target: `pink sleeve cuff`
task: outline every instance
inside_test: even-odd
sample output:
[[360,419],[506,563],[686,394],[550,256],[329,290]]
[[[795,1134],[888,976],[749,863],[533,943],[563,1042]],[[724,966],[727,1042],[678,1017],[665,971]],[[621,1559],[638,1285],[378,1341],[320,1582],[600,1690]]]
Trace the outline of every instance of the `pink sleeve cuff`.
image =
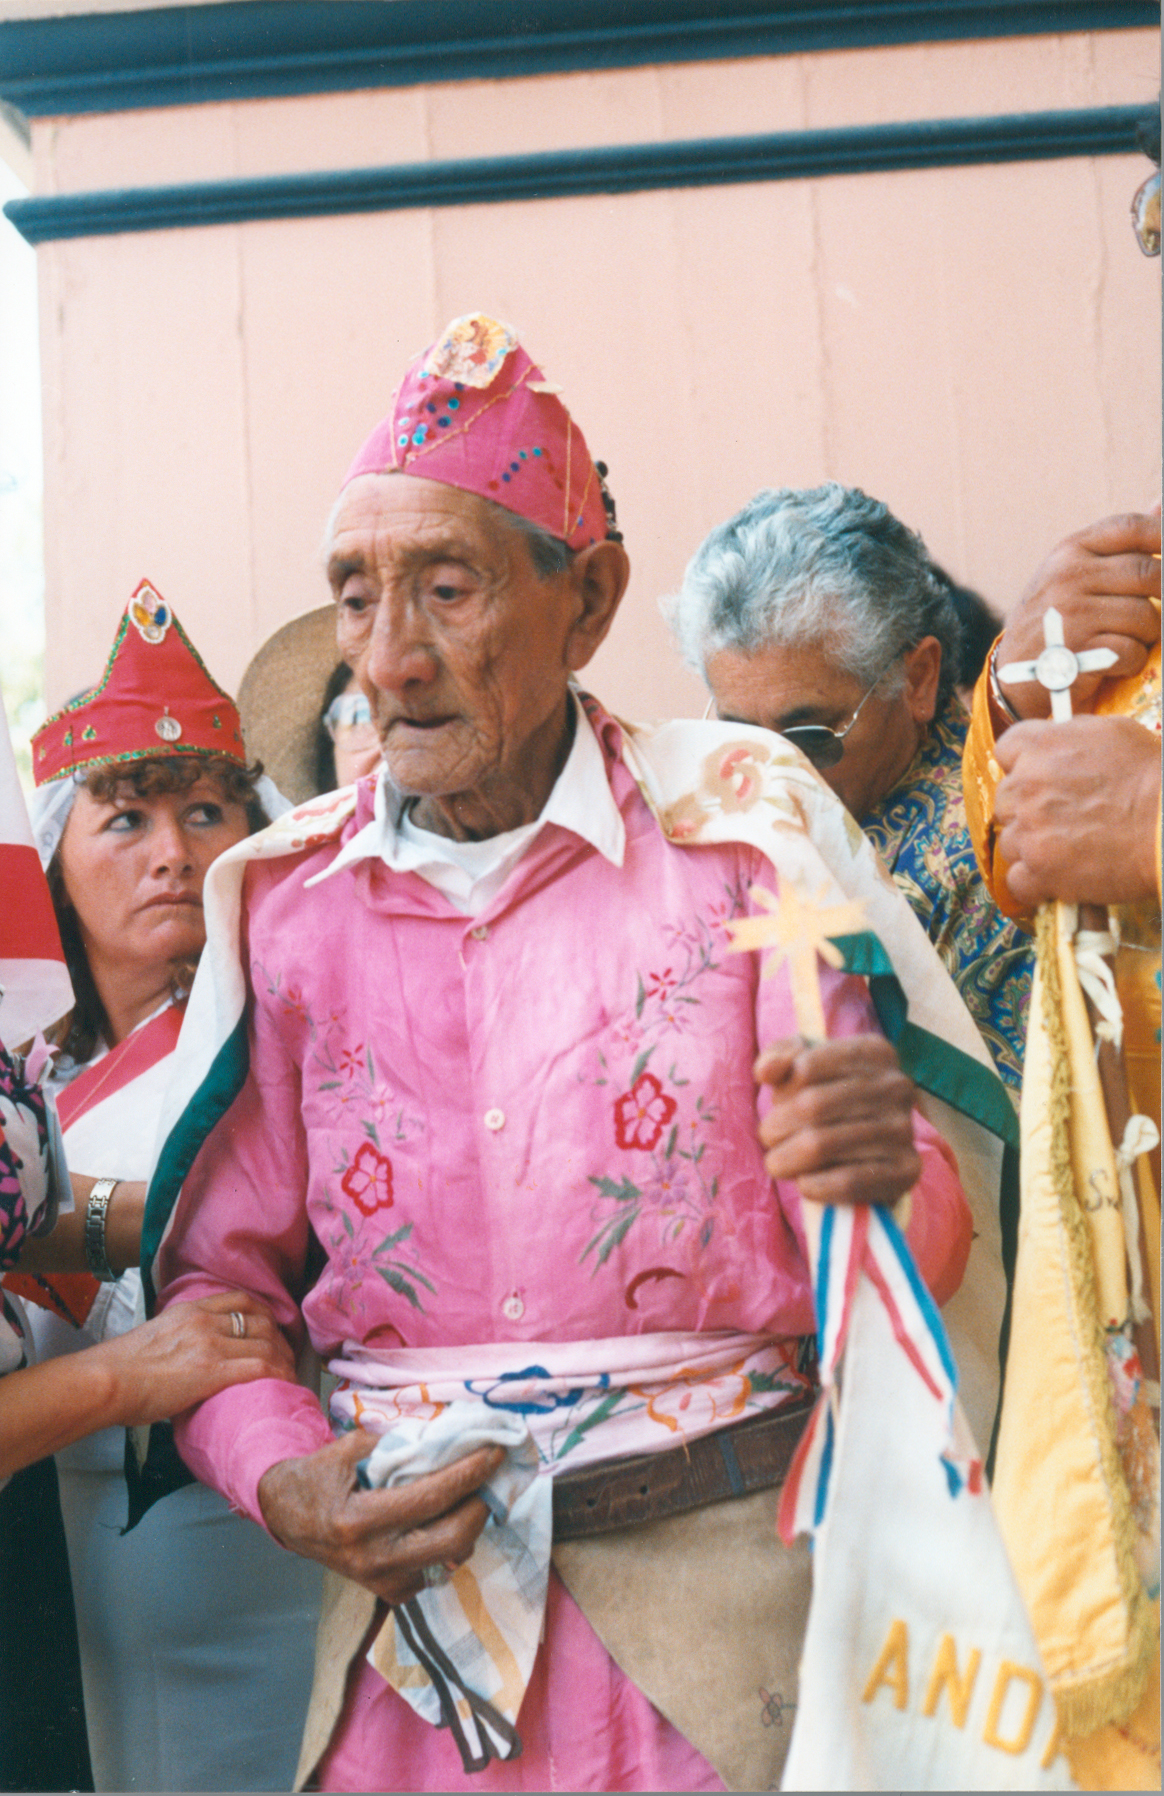
[[225,1496],[234,1508],[265,1528],[257,1490],[264,1472],[283,1460],[305,1456],[331,1443],[332,1431],[315,1394],[300,1385],[273,1379],[260,1379],[248,1384],[231,1387],[210,1398],[175,1422],[175,1438],[181,1456],[196,1477]]

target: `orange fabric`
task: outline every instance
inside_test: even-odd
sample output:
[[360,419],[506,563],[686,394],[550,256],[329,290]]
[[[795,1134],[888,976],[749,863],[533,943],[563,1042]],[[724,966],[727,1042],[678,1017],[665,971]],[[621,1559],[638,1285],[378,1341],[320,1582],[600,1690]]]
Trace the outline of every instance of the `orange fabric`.
[[[979,863],[994,901],[1005,915],[1029,926],[1033,915],[1014,901],[1006,881],[1006,864],[998,850],[994,808],[997,789],[1003,775],[993,755],[998,733],[989,690],[989,675],[985,668],[974,690],[971,721],[964,758],[964,791],[967,819]],[[1156,642],[1140,675],[1102,682],[1090,711],[1095,715],[1130,716],[1159,733],[1161,702],[1161,644]],[[1161,824],[1158,816],[1156,833],[1158,896],[1161,882]]]
[[973,693],[971,720],[963,762],[964,797],[967,821],[977,857],[992,898],[1003,914],[1029,928],[1033,927],[1033,915],[1012,899],[1006,879],[1006,866],[997,848],[997,830],[994,813],[995,797],[1002,775],[993,753],[997,737],[989,688],[989,674],[985,667]]

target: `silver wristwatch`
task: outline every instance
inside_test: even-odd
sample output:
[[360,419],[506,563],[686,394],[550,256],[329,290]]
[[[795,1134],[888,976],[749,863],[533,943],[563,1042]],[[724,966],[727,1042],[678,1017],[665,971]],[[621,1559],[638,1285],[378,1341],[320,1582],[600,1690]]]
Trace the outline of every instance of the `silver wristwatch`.
[[83,1244],[86,1263],[91,1274],[102,1283],[116,1282],[120,1275],[110,1267],[106,1250],[106,1218],[111,1197],[119,1181],[112,1178],[101,1178],[94,1183],[88,1199],[83,1234]]

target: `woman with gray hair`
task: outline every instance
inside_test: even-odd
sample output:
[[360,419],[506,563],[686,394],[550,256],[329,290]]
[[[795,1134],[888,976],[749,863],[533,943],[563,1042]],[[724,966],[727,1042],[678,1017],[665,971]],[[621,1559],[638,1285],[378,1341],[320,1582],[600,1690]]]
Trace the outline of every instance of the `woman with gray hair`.
[[962,758],[968,720],[956,694],[962,630],[946,579],[937,574],[921,538],[860,489],[829,483],[809,490],[763,491],[707,537],[687,567],[681,592],[663,606],[685,660],[707,680],[719,718],[776,730],[802,750],[877,846],[952,975],[1009,1088],[1017,1094],[1032,972],[1030,941],[997,909],[982,879],[967,827],[962,794]]

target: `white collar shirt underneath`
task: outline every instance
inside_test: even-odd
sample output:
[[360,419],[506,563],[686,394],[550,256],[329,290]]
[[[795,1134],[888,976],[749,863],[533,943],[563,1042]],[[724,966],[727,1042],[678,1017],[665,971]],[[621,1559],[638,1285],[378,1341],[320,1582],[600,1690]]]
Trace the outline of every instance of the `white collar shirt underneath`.
[[394,872],[413,872],[442,892],[463,915],[477,915],[490,904],[537,835],[548,824],[561,826],[588,842],[613,865],[622,867],[625,850],[625,825],[608,783],[603,752],[583,706],[572,692],[575,726],[571,750],[539,817],[524,826],[480,841],[458,841],[420,828],[412,821],[407,799],[388,783],[386,769],[381,770],[375,794],[373,819],[349,841],[326,870],[306,883],[314,885],[362,859],[379,858]]

